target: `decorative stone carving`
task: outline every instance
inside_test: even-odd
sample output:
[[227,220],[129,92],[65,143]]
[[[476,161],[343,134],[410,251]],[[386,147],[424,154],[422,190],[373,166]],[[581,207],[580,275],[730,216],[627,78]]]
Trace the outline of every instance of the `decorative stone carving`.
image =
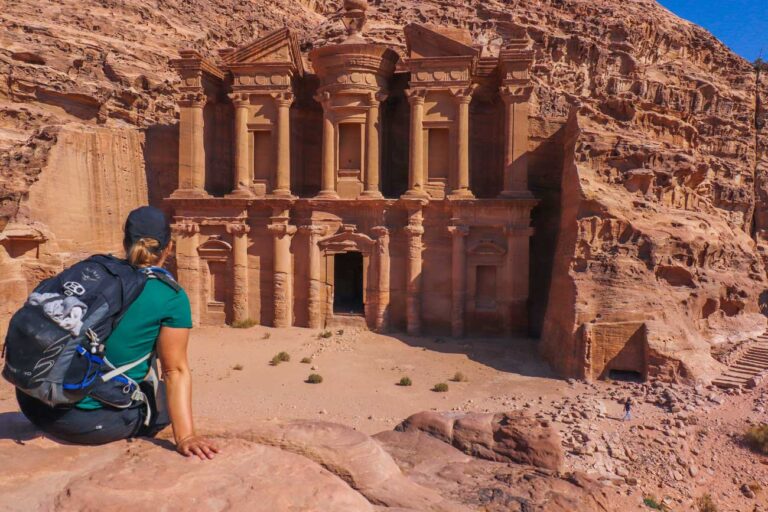
[[198,108],[202,109],[207,102],[207,97],[205,93],[201,91],[193,91],[191,92],[186,92],[180,93],[177,97],[177,103],[180,107],[187,108]]
[[189,237],[198,234],[200,230],[199,224],[195,222],[185,220],[181,220],[171,225],[172,234],[175,236],[184,236]]

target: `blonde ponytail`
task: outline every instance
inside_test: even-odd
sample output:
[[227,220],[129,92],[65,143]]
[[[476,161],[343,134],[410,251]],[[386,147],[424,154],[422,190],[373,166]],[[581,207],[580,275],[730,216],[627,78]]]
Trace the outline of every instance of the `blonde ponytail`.
[[127,259],[130,264],[135,267],[146,267],[155,265],[159,260],[161,255],[160,242],[152,238],[141,238],[135,242],[127,251]]

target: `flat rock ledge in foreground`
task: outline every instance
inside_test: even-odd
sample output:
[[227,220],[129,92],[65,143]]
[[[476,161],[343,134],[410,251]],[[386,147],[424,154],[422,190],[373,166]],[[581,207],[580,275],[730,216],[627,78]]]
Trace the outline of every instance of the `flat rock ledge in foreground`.
[[368,436],[343,425],[312,420],[256,421],[244,431],[215,434],[223,451],[215,460],[205,462],[176,455],[169,440],[134,440],[96,447],[66,445],[41,437],[20,415],[6,414],[0,421],[0,497],[8,511],[176,510],[274,512],[288,511],[345,512],[387,511],[391,512],[524,511],[618,510],[627,506],[629,498],[580,474],[562,476],[554,469],[563,465],[559,434],[550,427],[544,426],[518,412],[492,415],[470,414],[463,416],[428,412],[412,416],[395,431]]

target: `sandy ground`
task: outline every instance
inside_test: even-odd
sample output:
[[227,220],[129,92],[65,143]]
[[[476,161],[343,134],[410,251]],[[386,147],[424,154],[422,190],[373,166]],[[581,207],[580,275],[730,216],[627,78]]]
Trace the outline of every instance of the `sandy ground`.
[[[736,437],[752,423],[768,421],[768,390],[766,386],[732,397],[715,389],[677,388],[699,402],[683,413],[685,422],[679,422],[680,416],[642,398],[637,401],[633,422],[621,422],[622,399],[632,393],[647,393],[653,387],[637,384],[602,382],[591,384],[556,379],[536,355],[535,343],[530,340],[462,340],[379,335],[355,328],[334,329],[328,338],[320,337],[320,331],[299,328],[275,329],[258,326],[247,329],[211,327],[193,329],[190,352],[194,383],[194,409],[200,431],[247,427],[249,421],[268,418],[312,418],[343,423],[369,434],[389,430],[411,414],[426,410],[500,411],[524,408],[553,423],[563,434],[568,469],[585,470],[628,489],[638,486],[644,495],[667,498],[672,510],[698,510],[695,499],[709,493],[719,505],[718,511],[762,511],[768,503],[768,490],[760,490],[754,498],[745,497],[739,488],[746,483],[758,483],[761,489],[768,489],[768,457],[756,455],[741,444]],[[0,385],[0,414],[18,424],[24,420],[11,413],[17,409],[11,386],[3,381]],[[573,440],[567,441],[574,431],[585,431],[598,447],[593,454],[573,453]],[[605,436],[613,436],[631,456],[628,460],[611,452],[614,442]],[[288,352],[292,360],[273,366],[269,361],[280,351]],[[438,382],[448,382],[449,392],[439,394],[430,389]],[[322,384],[305,383],[310,372],[322,375]],[[403,375],[412,378],[412,387],[396,385]],[[580,412],[596,409],[603,411],[594,416],[579,417]],[[466,382],[450,381],[457,371],[466,375]],[[313,358],[310,364],[300,362],[305,356]]]
[[[300,328],[278,329],[255,327],[248,329],[205,328],[195,330],[191,343],[190,357],[194,372],[196,413],[202,422],[220,423],[222,419],[237,421],[246,418],[316,418],[344,423],[369,434],[392,428],[409,415],[425,410],[446,410],[472,405],[474,410],[499,409],[492,403],[500,397],[513,395],[531,400],[541,397],[552,399],[567,392],[568,386],[562,381],[552,379],[548,367],[539,361],[529,340],[480,340],[459,342],[450,339],[397,337],[383,336],[355,328],[334,329],[330,338],[320,338],[321,331]],[[271,358],[281,350],[291,355],[291,361],[277,366],[270,365]],[[434,393],[431,388],[440,381],[450,384],[448,393]],[[311,372],[323,376],[322,385],[304,383]],[[409,376],[413,383],[410,387],[396,385],[403,376]],[[465,374],[466,382],[449,381],[457,372]],[[303,357],[312,357],[312,364],[300,363]]]

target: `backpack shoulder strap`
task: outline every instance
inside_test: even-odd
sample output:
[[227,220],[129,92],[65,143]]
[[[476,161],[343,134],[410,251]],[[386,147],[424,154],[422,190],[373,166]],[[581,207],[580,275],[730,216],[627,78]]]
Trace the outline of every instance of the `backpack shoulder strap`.
[[159,267],[149,267],[141,270],[151,279],[156,279],[162,282],[171,288],[178,293],[182,288],[176,281],[170,272],[163,268]]

